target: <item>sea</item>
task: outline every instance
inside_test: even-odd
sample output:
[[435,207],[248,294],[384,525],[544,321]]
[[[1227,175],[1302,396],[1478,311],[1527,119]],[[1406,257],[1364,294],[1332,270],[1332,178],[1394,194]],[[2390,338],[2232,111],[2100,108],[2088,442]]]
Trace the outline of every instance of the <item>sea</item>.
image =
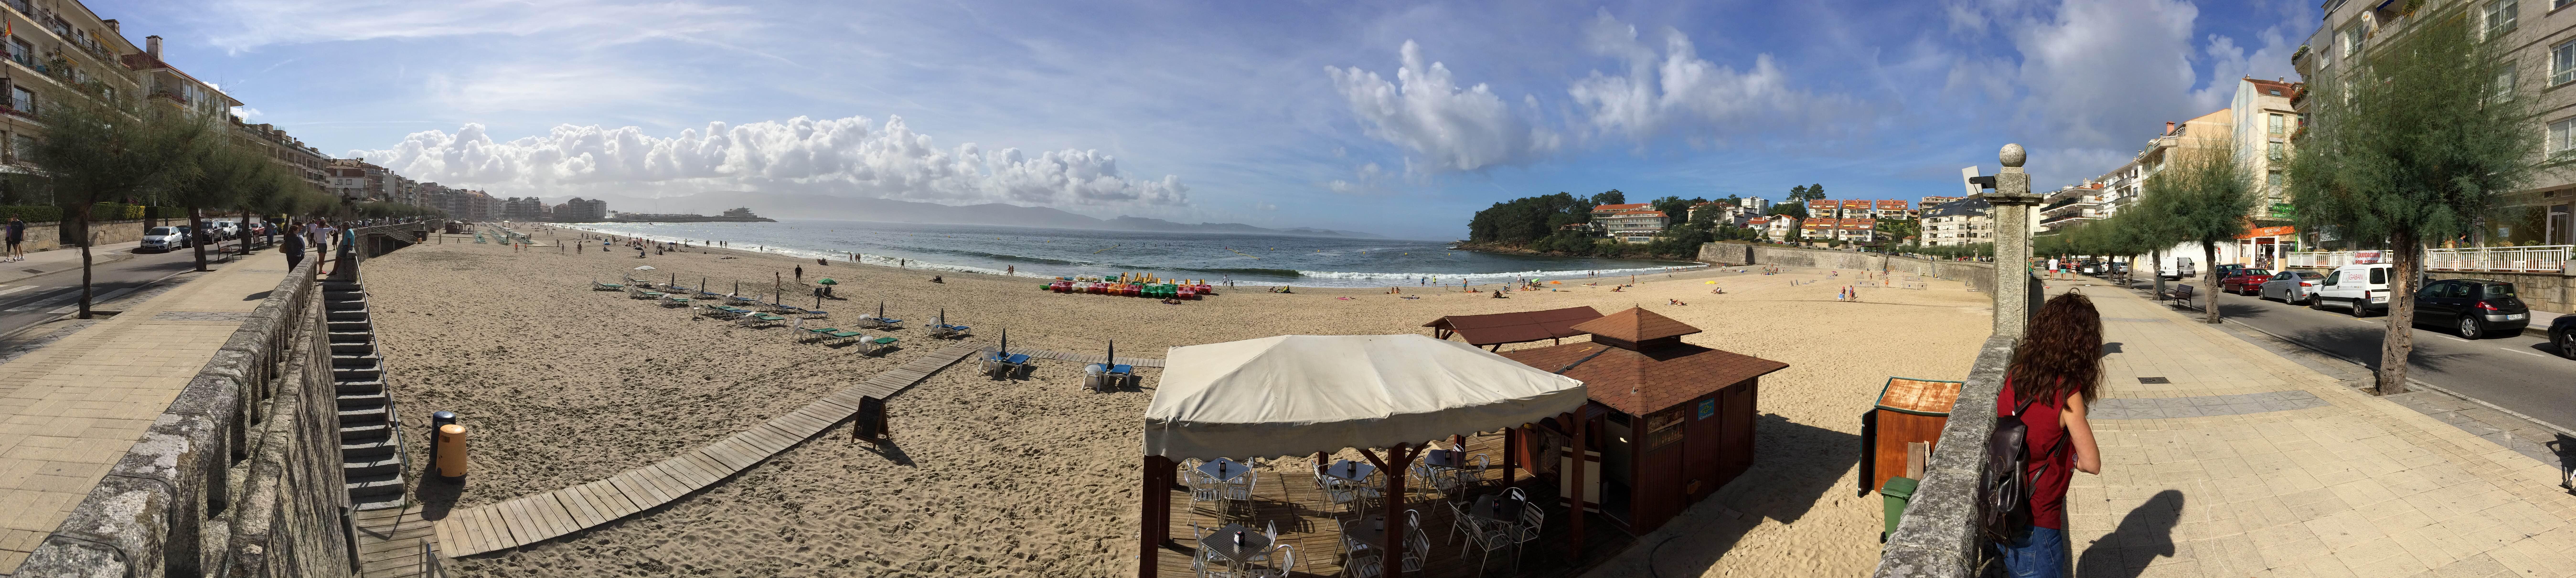
[[728,242],[731,249],[929,270],[1014,275],[1037,278],[1144,273],[1164,278],[1307,287],[1369,287],[1508,282],[1517,279],[1561,279],[1620,276],[1705,267],[1694,262],[1537,256],[1450,250],[1451,242],[1227,233],[1155,232],[972,225],[785,219],[771,223],[590,223],[565,226],[609,234],[663,241]]

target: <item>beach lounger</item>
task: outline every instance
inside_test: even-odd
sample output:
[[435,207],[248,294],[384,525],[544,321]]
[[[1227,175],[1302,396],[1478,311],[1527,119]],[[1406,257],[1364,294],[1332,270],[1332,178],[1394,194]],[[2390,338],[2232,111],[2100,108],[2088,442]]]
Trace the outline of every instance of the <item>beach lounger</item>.
[[747,310],[733,309],[739,312],[732,316],[738,326],[747,327],[756,327],[770,323],[779,323],[787,321],[787,318],[771,314],[754,312]]
[[1134,379],[1134,370],[1132,365],[1108,365],[1103,374],[1103,387],[1112,388],[1127,385]]
[[990,352],[982,359],[982,366],[983,372],[996,378],[1005,378],[1019,371],[1028,364],[1031,356],[1024,354],[1007,354],[1000,352]]
[[860,320],[862,327],[873,329],[892,330],[897,330],[902,329],[901,324],[905,321],[900,319],[876,317],[861,318]]
[[627,289],[630,298],[636,299],[659,300],[667,295],[664,293],[646,290],[642,288],[630,285]]
[[879,354],[887,350],[900,340],[893,337],[876,337],[872,338],[862,337],[855,342],[861,353],[872,355]]
[[934,338],[961,338],[970,335],[970,328],[964,325],[946,324],[938,324],[931,328],[930,336]]
[[687,297],[683,297],[676,294],[672,294],[662,293],[658,299],[661,305],[668,307],[690,307],[693,300]]
[[803,337],[804,341],[830,344],[854,340],[862,337],[859,332],[843,330],[836,328],[810,328],[802,330],[806,333]]
[[614,283],[594,282],[592,289],[596,291],[624,291],[627,285]]

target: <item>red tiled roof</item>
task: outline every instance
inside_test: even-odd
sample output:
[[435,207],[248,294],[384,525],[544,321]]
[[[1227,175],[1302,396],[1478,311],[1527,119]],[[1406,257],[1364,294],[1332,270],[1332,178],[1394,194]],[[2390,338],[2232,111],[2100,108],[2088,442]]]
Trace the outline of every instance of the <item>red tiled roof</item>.
[[1556,346],[1501,352],[1503,356],[1544,371],[1556,371],[1573,364],[1561,374],[1585,382],[1590,400],[1632,415],[1642,415],[1662,411],[1727,387],[1789,367],[1785,363],[1683,343],[1636,351],[1618,348],[1599,343],[1571,343]]
[[1666,216],[1663,212],[1651,210],[1638,209],[1628,210],[1613,214],[1613,216]]
[[1573,330],[1631,342],[1635,342],[1698,333],[1700,329],[1638,307],[1632,308],[1572,326]]
[[1650,203],[1633,203],[1629,204],[1618,204],[1598,205],[1592,210],[1596,212],[1607,211],[1616,211],[1640,208],[1650,206]]

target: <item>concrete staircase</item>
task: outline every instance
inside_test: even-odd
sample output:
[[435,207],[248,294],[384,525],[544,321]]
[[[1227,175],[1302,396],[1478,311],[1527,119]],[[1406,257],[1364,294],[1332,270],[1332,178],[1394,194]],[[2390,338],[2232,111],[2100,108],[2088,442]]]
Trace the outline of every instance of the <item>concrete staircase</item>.
[[325,281],[321,284],[337,399],[339,438],[347,491],[356,510],[399,508],[406,504],[405,457],[399,422],[385,382],[383,361],[378,351],[363,284],[347,281]]

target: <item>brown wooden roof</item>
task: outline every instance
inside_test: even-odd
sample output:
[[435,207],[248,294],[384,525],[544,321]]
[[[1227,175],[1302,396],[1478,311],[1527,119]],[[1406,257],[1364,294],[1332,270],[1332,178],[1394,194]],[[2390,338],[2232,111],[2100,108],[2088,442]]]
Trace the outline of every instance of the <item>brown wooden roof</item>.
[[1547,310],[1479,315],[1457,315],[1441,317],[1422,325],[1456,332],[1471,345],[1482,346],[1570,337],[1585,334],[1572,327],[1603,316],[1594,309],[1586,306]]
[[1573,325],[1573,330],[1631,342],[1642,342],[1653,339],[1672,337],[1702,332],[1697,328],[1638,307],[1626,310]]
[[1786,368],[1785,363],[1683,343],[1636,351],[1587,342],[1502,352],[1505,357],[1545,371],[1555,372],[1570,364],[1575,366],[1560,373],[1585,382],[1590,400],[1636,416],[1661,411],[1733,385]]

